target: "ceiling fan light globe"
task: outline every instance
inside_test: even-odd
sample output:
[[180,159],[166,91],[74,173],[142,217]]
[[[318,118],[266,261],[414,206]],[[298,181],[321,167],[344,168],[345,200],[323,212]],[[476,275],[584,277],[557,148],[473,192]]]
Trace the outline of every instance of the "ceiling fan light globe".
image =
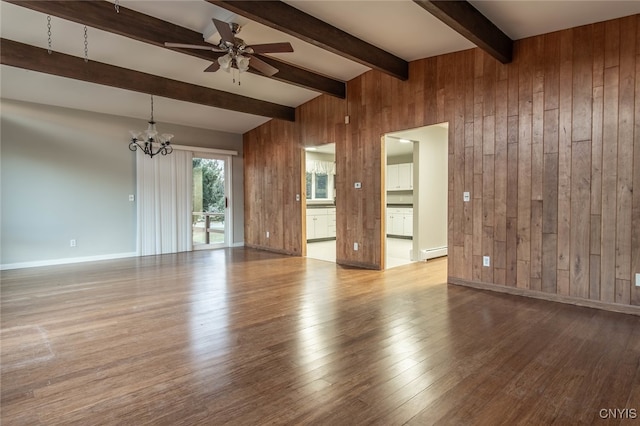
[[231,66],[232,58],[231,56],[228,52],[227,54],[220,57],[217,60],[221,68],[226,71],[229,72]]
[[238,68],[240,72],[244,72],[248,70],[249,66],[249,57],[242,56],[238,56],[236,59],[236,63]]

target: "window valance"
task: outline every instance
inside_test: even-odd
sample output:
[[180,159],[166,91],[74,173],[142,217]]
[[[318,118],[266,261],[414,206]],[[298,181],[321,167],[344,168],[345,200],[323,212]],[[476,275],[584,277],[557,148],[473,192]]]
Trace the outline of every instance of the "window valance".
[[309,173],[324,174],[331,175],[335,175],[336,171],[335,162],[328,161],[314,160],[306,160],[306,172]]

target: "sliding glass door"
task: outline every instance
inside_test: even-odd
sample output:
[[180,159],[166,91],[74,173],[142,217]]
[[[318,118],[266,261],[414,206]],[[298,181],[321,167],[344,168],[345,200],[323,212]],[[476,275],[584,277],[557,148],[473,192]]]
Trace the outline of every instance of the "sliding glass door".
[[230,191],[230,158],[221,156],[209,155],[194,153],[193,160],[193,204],[192,221],[193,243],[194,249],[202,249],[224,247],[230,246],[230,201],[229,197]]

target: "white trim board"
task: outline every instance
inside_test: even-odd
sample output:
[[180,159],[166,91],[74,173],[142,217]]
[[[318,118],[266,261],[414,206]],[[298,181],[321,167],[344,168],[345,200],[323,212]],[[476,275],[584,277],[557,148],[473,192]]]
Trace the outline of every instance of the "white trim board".
[[229,150],[210,148],[198,147],[192,146],[178,145],[170,144],[173,149],[190,151],[194,153],[207,153],[223,155],[236,156],[238,155],[238,152],[233,150]]

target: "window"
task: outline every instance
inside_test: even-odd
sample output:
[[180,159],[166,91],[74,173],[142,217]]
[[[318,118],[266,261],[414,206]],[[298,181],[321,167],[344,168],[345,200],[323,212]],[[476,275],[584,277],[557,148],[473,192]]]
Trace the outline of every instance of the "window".
[[309,200],[317,200],[315,199],[325,200],[333,198],[333,176],[325,173],[306,173],[306,198]]

